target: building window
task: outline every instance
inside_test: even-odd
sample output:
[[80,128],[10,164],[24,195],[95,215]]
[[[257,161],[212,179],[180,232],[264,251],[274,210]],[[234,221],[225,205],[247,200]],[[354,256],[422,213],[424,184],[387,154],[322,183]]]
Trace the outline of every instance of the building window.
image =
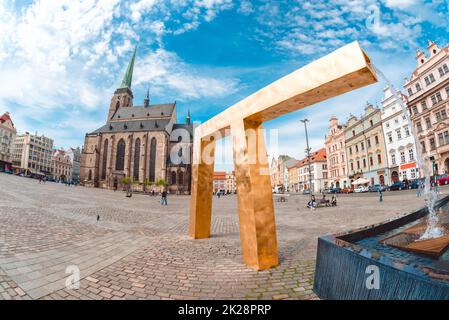
[[415,87],[417,92],[421,91],[421,87],[419,83],[416,83]]
[[405,126],[404,128],[405,132],[405,136],[408,137],[410,136],[410,131],[409,126]]
[[108,152],[108,140],[105,140],[104,144],[103,153],[102,170],[101,179],[104,180],[106,179],[107,164]]
[[126,145],[124,140],[122,138],[118,143],[117,147],[116,162],[116,170],[121,171],[125,170],[124,169],[125,153]]
[[421,105],[423,111],[426,110],[427,110],[427,106],[426,101],[423,101],[422,100]]
[[378,164],[382,164],[382,161],[381,154],[378,154],[377,156],[378,160]]
[[354,171],[354,167],[353,162],[350,163],[351,171]]
[[396,165],[396,158],[395,154],[392,154],[391,156],[392,164],[395,165]]
[[361,161],[357,160],[357,169],[360,169],[360,162]]
[[172,172],[171,175],[171,184],[174,185],[176,184],[176,172]]
[[369,159],[370,161],[370,165],[373,166],[374,165],[373,158],[371,155]]
[[363,167],[366,168],[366,159],[363,159]]
[[373,120],[370,120],[370,124],[372,128],[374,125]]
[[409,156],[410,162],[413,162],[415,160],[414,155],[414,151],[413,149],[409,149]]
[[401,164],[404,164],[406,161],[405,152],[400,152]]
[[364,148],[364,144],[365,143],[361,142],[361,149],[363,152]]
[[352,133],[354,137],[355,135],[355,131],[353,129]]
[[426,151],[426,146],[424,141],[421,142],[422,153],[425,153]]
[[422,127],[421,122],[417,122],[416,125],[418,134],[419,132],[420,134],[423,130]]
[[388,141],[389,143],[393,143],[393,139],[391,131],[390,133],[387,133]]
[[355,148],[355,152],[358,153],[359,152],[358,145],[356,145]]
[[449,132],[447,131],[446,131],[443,133],[438,134],[439,146],[441,146],[445,145],[449,143]]
[[141,143],[140,139],[138,139],[135,141],[134,160],[133,177],[135,181],[138,181],[139,179],[140,158],[141,148]]
[[377,135],[375,137],[375,144],[378,145],[379,145],[379,139]]
[[155,182],[156,162],[156,151],[157,143],[156,138],[152,138],[150,146],[150,158],[149,175],[149,179],[151,182]]
[[425,119],[426,125],[426,127],[427,129],[431,129],[431,125],[432,126],[430,118],[429,117]]
[[398,140],[401,140],[402,139],[401,130],[402,129],[397,129],[399,130],[396,130]]
[[184,183],[184,176],[183,172],[179,172],[178,175],[178,183],[179,185],[183,185]]
[[367,140],[367,145],[368,149],[371,148],[371,141],[369,137]]
[[412,89],[410,88],[408,88],[408,93],[410,97],[413,93]]
[[419,112],[417,106],[416,105],[412,107],[413,113],[415,115],[417,115]]
[[[430,150],[432,151],[436,149],[436,147],[435,138],[430,138],[429,143],[430,141]],[[424,151],[425,153],[425,149],[424,147]],[[424,142],[421,143],[424,144]]]

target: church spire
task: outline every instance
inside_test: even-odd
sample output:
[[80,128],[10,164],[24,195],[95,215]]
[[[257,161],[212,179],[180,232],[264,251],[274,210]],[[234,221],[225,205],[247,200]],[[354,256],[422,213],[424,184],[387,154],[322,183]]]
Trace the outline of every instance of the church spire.
[[147,89],[147,91],[146,95],[144,99],[144,107],[149,107],[149,101],[150,103],[149,94],[149,89]]
[[136,56],[137,46],[136,44],[131,59],[126,70],[126,72],[121,85],[120,88],[126,88],[131,89],[133,73],[133,70]]
[[186,119],[186,124],[189,125],[191,124],[191,121],[190,110],[189,108],[188,113]]

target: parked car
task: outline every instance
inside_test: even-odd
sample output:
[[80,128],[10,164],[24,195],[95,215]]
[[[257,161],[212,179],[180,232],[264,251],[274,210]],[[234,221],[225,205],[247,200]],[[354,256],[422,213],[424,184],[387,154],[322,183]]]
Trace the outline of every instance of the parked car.
[[368,187],[362,186],[360,186],[354,189],[355,194],[356,193],[364,193],[369,191]]
[[331,193],[331,189],[329,188],[325,188],[327,189],[323,189],[322,192],[322,193],[326,194],[330,194]]
[[311,194],[311,191],[308,189],[307,189],[303,191],[303,195],[307,195]]
[[420,180],[421,179],[415,179],[411,181],[409,185],[409,189],[417,189],[419,188]]
[[445,185],[449,184],[449,175],[447,174],[443,174],[445,175],[441,175],[437,177],[437,183],[440,185]]
[[397,182],[393,183],[389,188],[389,191],[396,191],[400,190],[407,189],[404,183],[402,182]]
[[341,193],[341,188],[331,188],[329,191],[330,194],[336,194]]
[[351,188],[343,188],[342,190],[341,188],[341,193],[347,194],[352,193],[355,191]]
[[374,192],[385,191],[386,189],[386,187],[379,184],[374,185],[368,187],[369,191],[370,192]]

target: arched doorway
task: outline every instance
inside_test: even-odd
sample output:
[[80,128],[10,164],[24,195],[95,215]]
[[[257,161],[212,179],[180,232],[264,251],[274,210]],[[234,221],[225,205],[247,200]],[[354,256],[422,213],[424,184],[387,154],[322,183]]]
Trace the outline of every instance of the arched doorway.
[[399,175],[397,171],[393,171],[391,175],[392,181],[394,183],[399,182]]
[[383,175],[380,175],[379,178],[379,184],[381,185],[385,185],[385,180]]
[[444,165],[445,173],[449,173],[449,158],[447,158],[444,163]]
[[338,182],[340,181],[336,182],[336,188],[340,188],[340,182]]

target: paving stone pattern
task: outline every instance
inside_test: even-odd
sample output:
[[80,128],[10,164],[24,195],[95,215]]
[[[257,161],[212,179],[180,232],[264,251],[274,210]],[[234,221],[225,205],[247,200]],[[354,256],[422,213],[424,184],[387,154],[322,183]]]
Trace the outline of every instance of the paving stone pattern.
[[[169,196],[167,207],[161,207],[159,197],[138,195],[128,198],[121,192],[65,186],[53,183],[40,184],[35,180],[0,173],[0,299],[280,299],[317,299],[312,290],[317,240],[318,236],[342,231],[380,222],[423,206],[423,198],[417,198],[414,191],[384,193],[384,203],[379,203],[376,194],[340,196],[338,208],[324,208],[312,211],[305,208],[306,196],[292,196],[287,203],[276,203],[276,216],[280,266],[271,270],[255,271],[242,265],[236,196],[214,198],[213,209],[212,238],[194,241],[187,236],[189,196]],[[80,271],[79,289],[66,289],[69,266],[77,266]]]

